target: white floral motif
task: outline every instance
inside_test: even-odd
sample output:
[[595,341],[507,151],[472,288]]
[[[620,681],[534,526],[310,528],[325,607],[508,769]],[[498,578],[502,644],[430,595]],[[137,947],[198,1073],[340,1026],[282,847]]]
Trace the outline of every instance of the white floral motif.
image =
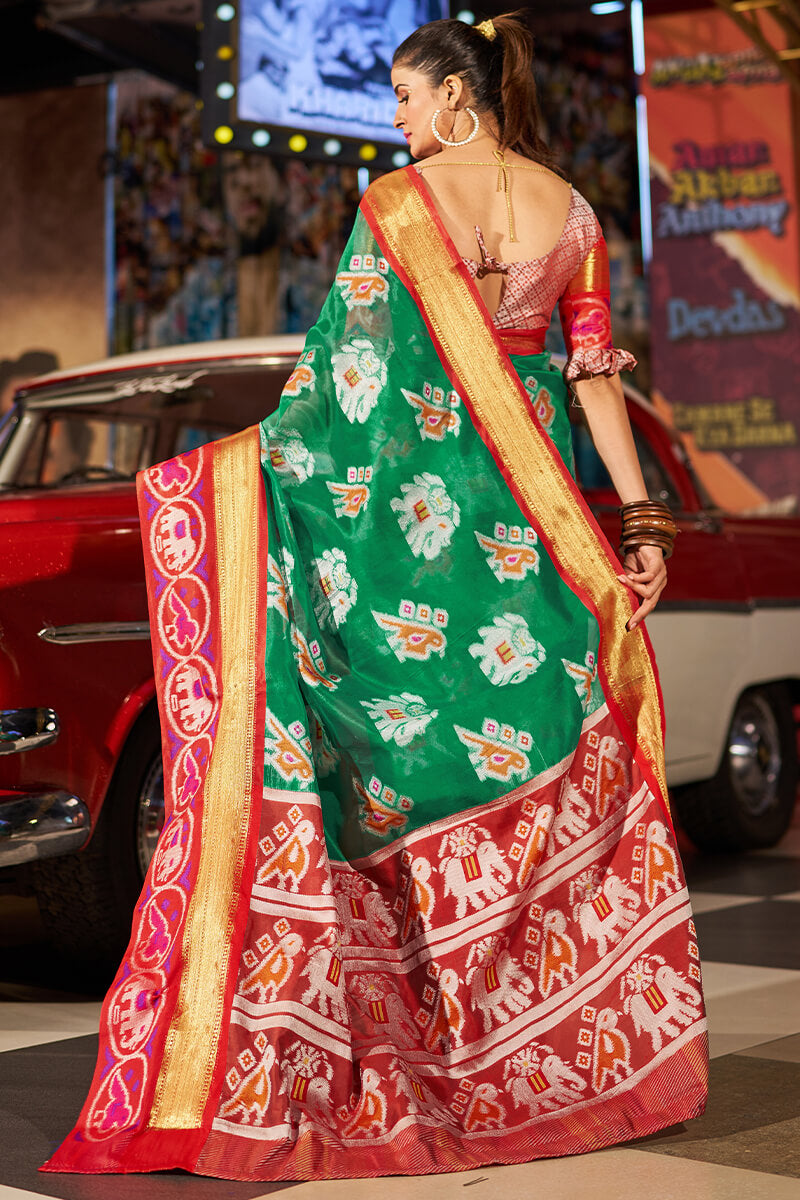
[[350,422],[364,423],[374,407],[387,380],[387,369],[368,338],[354,338],[332,356],[332,367],[337,401]]
[[499,617],[495,617],[493,625],[479,628],[478,633],[482,640],[468,647],[470,654],[478,660],[482,671],[492,683],[498,686],[522,682],[535,672],[545,660],[546,653],[543,647],[532,635],[525,620],[520,614],[504,613]]
[[429,473],[414,476],[413,483],[400,485],[404,496],[391,499],[391,509],[398,514],[398,521],[414,556],[422,555],[429,560],[434,558],[449,545],[456,527],[460,524],[460,508],[448,494],[443,480],[439,476]]
[[295,430],[285,430],[281,436],[271,435],[268,439],[268,459],[275,473],[293,484],[304,482],[313,475],[315,465],[313,456],[304,443],[299,433]]
[[333,628],[337,628],[344,623],[350,610],[356,602],[358,588],[357,583],[348,570],[346,554],[342,549],[336,547],[323,552],[322,556],[315,560],[316,572],[312,587],[315,614],[321,626],[327,625]]
[[360,702],[368,711],[384,741],[393,741],[399,746],[407,746],[413,739],[424,731],[429,722],[438,716],[438,710],[431,710],[422,697],[405,691],[399,695],[392,695],[386,700],[375,698],[369,701]]

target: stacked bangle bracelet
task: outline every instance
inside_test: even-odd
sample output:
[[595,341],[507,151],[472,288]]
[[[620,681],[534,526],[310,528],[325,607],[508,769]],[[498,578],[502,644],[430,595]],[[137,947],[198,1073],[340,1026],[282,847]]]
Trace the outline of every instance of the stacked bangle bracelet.
[[625,503],[620,509],[622,523],[620,549],[623,556],[642,545],[652,545],[660,548],[665,559],[670,557],[678,530],[669,507],[661,501],[648,501]]

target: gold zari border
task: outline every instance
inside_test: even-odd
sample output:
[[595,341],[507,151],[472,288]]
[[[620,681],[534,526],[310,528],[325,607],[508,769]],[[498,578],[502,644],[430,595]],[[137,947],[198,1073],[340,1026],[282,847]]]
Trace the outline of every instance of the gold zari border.
[[653,663],[641,630],[626,631],[625,626],[634,609],[614,567],[572,491],[574,486],[559,467],[545,437],[531,417],[520,382],[490,327],[473,285],[461,270],[455,252],[444,241],[424,197],[408,178],[406,171],[397,171],[374,182],[363,201],[377,219],[386,247],[407,275],[443,353],[443,357],[504,464],[526,506],[540,526],[561,573],[593,600],[601,621],[600,656],[612,695],[660,785],[663,803],[667,805],[660,702]]
[[213,446],[213,477],[219,607],[221,703],[213,749],[203,789],[202,827],[199,836],[199,866],[182,941],[182,972],[177,1005],[168,1031],[149,1126],[158,1129],[189,1129],[201,1126],[215,1065],[225,997],[234,920],[247,843],[253,782],[254,720],[257,672],[263,672],[263,663],[257,661],[257,604],[259,573],[258,514],[259,489],[263,486],[258,465],[258,431],[252,428],[217,443]]

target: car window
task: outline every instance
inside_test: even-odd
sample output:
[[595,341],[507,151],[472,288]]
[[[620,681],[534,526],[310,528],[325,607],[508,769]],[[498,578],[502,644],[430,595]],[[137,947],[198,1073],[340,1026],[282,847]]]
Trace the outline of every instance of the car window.
[[46,436],[40,463],[38,484],[52,485],[64,482],[87,480],[93,481],[111,478],[132,478],[139,466],[146,430],[145,424],[132,421],[109,420],[77,414],[52,415],[46,423]]
[[[680,509],[682,504],[677,487],[642,431],[634,423],[633,436],[647,491],[651,499],[664,501],[673,509]],[[613,490],[611,479],[596,449],[586,425],[575,422],[571,427],[575,457],[577,478],[584,490],[591,491]]]
[[62,396],[45,395],[31,403],[25,436],[28,441],[9,482],[17,486],[30,487],[130,478],[139,470],[255,424],[274,410],[295,360],[288,355],[276,362],[184,367],[118,376],[101,376],[68,388]]

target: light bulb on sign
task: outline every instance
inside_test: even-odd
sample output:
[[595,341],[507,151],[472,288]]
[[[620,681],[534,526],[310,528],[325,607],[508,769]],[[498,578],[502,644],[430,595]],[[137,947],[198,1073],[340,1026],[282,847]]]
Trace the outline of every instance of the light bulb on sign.
[[290,137],[288,141],[289,149],[296,153],[301,153],[307,148],[308,142],[306,137],[301,134],[295,134]]

